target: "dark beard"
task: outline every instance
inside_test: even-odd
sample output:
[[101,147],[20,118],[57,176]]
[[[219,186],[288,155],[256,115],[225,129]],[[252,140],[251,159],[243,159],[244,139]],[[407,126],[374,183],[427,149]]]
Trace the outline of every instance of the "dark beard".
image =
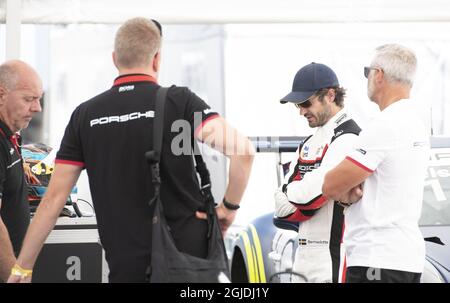
[[309,126],[313,128],[316,127],[320,127],[324,125],[330,120],[331,116],[331,110],[329,107],[325,107],[323,112],[319,113],[315,116],[316,120],[316,122],[311,124],[310,122]]

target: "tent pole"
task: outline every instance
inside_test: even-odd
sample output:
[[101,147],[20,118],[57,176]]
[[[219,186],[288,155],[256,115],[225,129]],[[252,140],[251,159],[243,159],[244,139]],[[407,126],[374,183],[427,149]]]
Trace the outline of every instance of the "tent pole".
[[6,60],[14,59],[18,59],[20,56],[20,50],[21,28],[21,6],[22,0],[7,0],[6,7],[6,50],[5,52]]

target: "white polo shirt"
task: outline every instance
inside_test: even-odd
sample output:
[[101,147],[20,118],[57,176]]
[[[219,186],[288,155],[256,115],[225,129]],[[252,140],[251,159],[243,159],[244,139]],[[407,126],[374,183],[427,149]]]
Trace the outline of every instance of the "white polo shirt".
[[366,129],[363,129],[357,141],[357,146],[349,155],[347,159],[373,174],[365,180],[363,188],[363,196],[361,200],[346,209],[344,243],[346,248],[347,266],[361,266],[405,271],[418,273],[423,271],[425,256],[425,247],[423,237],[418,226],[418,221],[421,214],[424,182],[429,154],[429,134],[416,111],[411,101],[404,99],[392,104],[383,110]]

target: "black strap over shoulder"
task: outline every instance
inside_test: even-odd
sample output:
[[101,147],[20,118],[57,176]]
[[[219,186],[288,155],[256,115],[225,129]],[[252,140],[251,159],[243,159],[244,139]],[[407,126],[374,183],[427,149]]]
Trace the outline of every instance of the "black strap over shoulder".
[[149,163],[152,176],[152,182],[154,186],[154,195],[148,204],[152,204],[159,198],[160,192],[161,181],[160,176],[160,169],[159,162],[160,164],[162,145],[163,139],[165,104],[168,88],[160,87],[157,92],[156,96],[155,111],[155,117],[153,131],[153,150],[146,152],[145,155],[146,158]]
[[204,162],[203,158],[200,153],[197,154],[195,147],[197,147],[197,151],[199,151],[198,144],[195,138],[193,138],[193,146],[194,156],[196,164],[196,170],[200,177],[200,191],[204,201],[205,205],[205,209],[207,214],[208,226],[208,230],[207,237],[210,238],[212,230],[212,226],[211,222],[212,218],[215,214],[215,203],[213,195],[212,196],[210,175],[205,162]]
[[[152,181],[155,191],[149,204],[154,206],[152,221],[152,242],[150,263],[146,271],[146,278],[148,282],[168,282],[199,283],[229,281],[230,275],[227,256],[217,216],[215,212],[210,183],[209,173],[200,154],[195,154],[196,168],[201,180],[201,194],[205,203],[208,221],[208,253],[206,258],[201,258],[179,251],[175,244],[170,228],[164,215],[160,193],[161,180],[159,168],[163,138],[164,112],[164,105],[167,92],[167,88],[160,88],[157,93],[155,109],[155,115],[153,137],[154,150],[144,153],[151,169]],[[196,146],[196,140],[192,147]]]
[[160,87],[157,92],[156,96],[155,111],[155,116],[153,132],[153,150],[146,153],[146,156],[149,161],[156,162],[160,162],[162,146],[163,137],[164,117],[165,100],[167,95],[168,88]]
[[[145,156],[149,163],[152,176],[152,183],[154,186],[154,195],[149,204],[151,205],[159,198],[161,182],[160,173],[160,165],[163,137],[165,101],[169,88],[160,87],[157,92],[155,107],[155,116],[153,132],[153,150],[146,152]],[[203,200],[205,203],[208,220],[208,223],[210,223],[211,217],[215,215],[214,200],[211,189],[210,175],[206,165],[199,151],[198,144],[194,137],[192,144],[196,166],[196,170],[200,177],[200,190]],[[208,238],[210,237],[212,225],[208,224]]]
[[351,133],[357,135],[361,132],[361,128],[358,125],[353,119],[350,119],[344,122],[334,129],[334,135],[331,140],[330,144],[340,136],[344,134]]

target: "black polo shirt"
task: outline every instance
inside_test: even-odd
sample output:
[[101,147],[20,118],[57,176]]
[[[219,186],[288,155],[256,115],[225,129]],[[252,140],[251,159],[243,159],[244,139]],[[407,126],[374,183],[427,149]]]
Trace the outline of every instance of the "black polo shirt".
[[27,188],[24,176],[23,163],[21,155],[21,140],[19,135],[12,132],[3,121],[0,121],[0,198],[2,202],[0,212],[1,217],[5,225],[8,230],[15,254],[18,255],[27,229],[30,222],[30,214],[29,203],[27,197]]
[[[144,153],[152,149],[153,144],[152,140],[156,91],[159,86],[151,76],[139,74],[121,76],[116,79],[112,88],[77,107],[71,117],[56,158],[56,162],[81,166],[86,168],[95,209],[100,237],[106,253],[106,258],[110,268],[110,281],[139,281],[143,275],[148,264],[151,245],[151,221],[152,211],[147,204],[153,195],[153,185]],[[161,175],[162,181],[161,196],[166,216],[176,243],[180,250],[195,255],[202,256],[206,255],[206,221],[195,219],[195,212],[202,204],[197,177],[191,155],[178,155],[171,150],[172,141],[177,143],[181,130],[178,125],[191,126],[187,136],[192,139],[195,128],[199,129],[205,121],[217,117],[217,113],[209,112],[209,106],[187,88],[172,86],[167,95],[165,114],[165,128],[161,161]],[[196,112],[201,115],[201,119],[193,119]]]

